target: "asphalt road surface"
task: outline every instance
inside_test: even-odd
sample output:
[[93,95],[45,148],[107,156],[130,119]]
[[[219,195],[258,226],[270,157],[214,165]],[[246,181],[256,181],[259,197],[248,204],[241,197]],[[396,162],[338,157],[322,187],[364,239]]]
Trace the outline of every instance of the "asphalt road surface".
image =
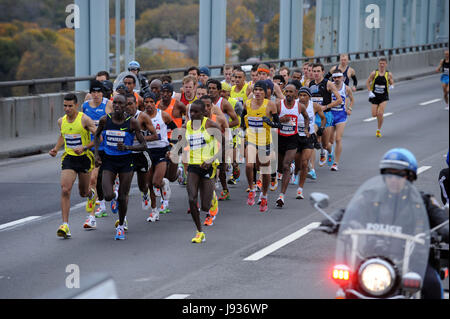
[[[310,204],[308,199],[311,192],[323,192],[330,196],[329,212],[345,206],[356,189],[366,180],[378,173],[378,162],[386,151],[394,147],[406,147],[415,154],[421,171],[416,186],[439,197],[438,174],[446,165],[444,156],[449,148],[449,113],[445,109],[438,75],[396,84],[386,110],[387,116],[383,126],[381,139],[375,138],[376,122],[372,120],[366,91],[356,93],[356,102],[344,134],[344,147],[339,172],[331,172],[328,167],[316,168],[318,181],[307,180],[304,190],[306,200],[295,200],[296,185],[289,185],[285,207],[281,210],[274,208],[279,191],[269,192],[269,212],[259,213],[258,206],[250,207],[246,205],[246,181],[244,169],[239,184],[231,187],[231,200],[220,203],[218,216],[213,227],[205,227],[206,242],[199,245],[190,243],[196,232],[191,216],[187,214],[187,194],[185,188],[173,182],[172,187],[171,214],[162,215],[158,223],[146,223],[147,212],[142,211],[139,192],[134,179],[130,196],[128,213],[129,229],[126,241],[113,241],[116,216],[112,215],[99,219],[96,231],[85,231],[82,227],[85,218],[84,203],[78,194],[77,185],[73,188],[70,221],[72,239],[64,240],[56,236],[56,231],[61,222],[60,203],[60,158],[52,158],[46,154],[0,162],[0,252],[0,298],[64,298],[76,295],[97,279],[107,275],[114,280],[119,298],[149,298],[154,299],[175,298],[200,299],[323,299],[334,298],[337,286],[329,279],[329,271],[334,259],[335,237],[316,231],[309,231],[323,218]],[[67,281],[71,273],[73,265],[79,270],[81,288],[68,288]]]

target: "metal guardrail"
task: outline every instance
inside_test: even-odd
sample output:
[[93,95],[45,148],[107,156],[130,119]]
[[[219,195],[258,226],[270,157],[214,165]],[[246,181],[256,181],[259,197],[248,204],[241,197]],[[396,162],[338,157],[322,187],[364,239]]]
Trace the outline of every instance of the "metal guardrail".
[[[84,81],[95,79],[95,75],[90,76],[78,77],[67,77],[49,78],[28,80],[0,82],[0,88],[10,88],[28,86],[28,95],[35,95],[37,92],[36,86],[40,85],[60,83],[61,87],[60,92],[68,91],[68,87],[69,83]],[[370,51],[352,52],[348,53],[350,61],[382,56],[389,56],[397,54],[404,54],[410,52],[417,52],[448,47],[448,42],[439,42],[439,43],[410,46]],[[244,66],[256,63],[267,63],[279,64],[280,67],[288,63],[292,63],[295,68],[304,62],[309,61],[330,63],[339,61],[340,54],[334,54],[330,55],[287,59],[267,60],[262,61],[233,63],[236,66]],[[178,73],[183,73],[187,71],[188,67],[184,68],[165,69],[148,71],[140,71],[143,75],[147,76],[162,75]],[[223,72],[223,65],[208,65],[209,70],[217,69],[221,69],[221,75]],[[118,74],[112,74],[110,79],[115,79]]]

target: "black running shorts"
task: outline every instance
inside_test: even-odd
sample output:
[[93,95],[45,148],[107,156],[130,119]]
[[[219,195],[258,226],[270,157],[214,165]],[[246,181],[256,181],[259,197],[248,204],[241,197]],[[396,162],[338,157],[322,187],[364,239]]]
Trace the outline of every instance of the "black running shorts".
[[76,172],[77,173],[89,173],[93,167],[93,158],[89,157],[86,155],[77,156],[73,156],[68,154],[64,154],[62,158],[61,167],[62,170],[72,170]]
[[107,170],[110,171],[115,174],[122,173],[132,172],[133,170],[133,158],[131,154],[132,153],[125,155],[116,155],[116,156],[105,154],[103,160],[102,166],[103,170]]
[[136,153],[132,153],[133,161],[133,169],[135,172],[139,172],[146,173],[150,168],[152,163],[149,155],[147,151],[143,151],[143,152]]
[[307,138],[306,136],[298,136],[298,145],[297,152],[300,153],[304,150],[307,149],[314,149],[314,145],[312,140],[311,137]]

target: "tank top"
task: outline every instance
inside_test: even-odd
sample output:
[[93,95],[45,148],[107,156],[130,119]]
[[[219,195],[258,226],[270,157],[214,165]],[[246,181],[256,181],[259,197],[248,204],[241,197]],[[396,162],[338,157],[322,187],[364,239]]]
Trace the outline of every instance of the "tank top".
[[271,133],[270,128],[267,124],[263,122],[262,117],[267,115],[266,114],[267,105],[269,101],[265,98],[262,105],[256,110],[252,109],[251,104],[252,99],[248,99],[246,103],[246,109],[247,113],[244,118],[245,123],[246,127],[246,140],[250,143],[260,146],[265,146],[271,144]]
[[[326,105],[330,104],[332,100],[331,95],[331,91],[330,93],[327,89],[327,85],[328,79],[324,78],[319,84],[316,84],[315,81],[311,81],[309,85],[312,95],[311,99],[312,101],[321,105]],[[327,110],[323,112],[328,112],[331,110]]]
[[162,111],[159,109],[157,109],[157,114],[151,119],[154,127],[158,136],[158,140],[154,141],[147,141],[147,147],[150,149],[160,148],[164,148],[168,146],[169,145],[168,136],[168,131],[167,126],[162,117]]
[[377,95],[382,95],[387,94],[389,93],[388,84],[389,83],[388,76],[389,72],[387,70],[384,75],[385,76],[380,76],[379,72],[380,71],[376,70],[375,76],[372,82],[371,87],[372,92]]
[[127,117],[125,121],[121,124],[115,124],[112,120],[111,114],[107,114],[107,121],[104,129],[102,133],[104,141],[105,141],[104,150],[106,154],[114,156],[131,154],[130,150],[119,151],[117,148],[117,143],[121,142],[125,145],[132,146],[134,141],[135,135],[131,130],[130,124],[132,118],[131,116]]
[[297,134],[298,120],[299,115],[298,108],[298,103],[296,100],[292,109],[287,108],[285,104],[285,99],[281,100],[281,110],[279,116],[281,118],[285,116],[289,116],[290,117],[290,121],[288,122],[282,123],[282,127],[279,131],[279,135],[287,137],[289,136],[293,136]]
[[[349,67],[348,65],[344,72],[342,72],[344,79],[344,84],[349,85],[350,78],[349,80],[348,73]],[[339,65],[336,65],[335,69],[339,69]]]
[[182,92],[181,95],[180,101],[187,106],[187,105],[192,103],[193,102],[198,98],[194,95],[194,98],[192,100],[188,100],[186,97],[184,92]]
[[83,113],[79,112],[77,116],[73,122],[68,122],[66,114],[62,119],[61,128],[61,134],[64,139],[65,153],[72,156],[80,156],[84,155],[89,151],[86,151],[79,155],[74,152],[75,147],[84,146],[88,145],[91,141],[90,132],[83,127],[82,123],[82,119]]
[[447,74],[445,75],[449,75],[450,61],[448,62],[445,61],[445,58],[442,65],[442,73]]
[[[332,111],[345,111],[346,99],[346,86],[343,82],[342,87],[339,91],[338,89],[338,91],[341,97],[343,102],[342,103],[340,106],[332,107]],[[332,96],[332,100],[335,101],[336,101],[336,98],[333,93]]]
[[[313,102],[310,100],[308,105],[306,109],[310,122],[309,128],[309,133],[312,134],[315,132],[314,125],[314,117],[315,119],[314,107]],[[299,136],[306,136],[305,131],[305,127],[304,118],[302,114],[299,114],[298,123],[298,132]]]
[[[167,108],[164,111],[168,113],[171,117],[173,121],[177,126],[179,129],[182,125],[183,118],[174,118],[173,113],[173,109],[176,102],[176,99],[172,98],[171,101],[171,102]],[[168,134],[169,140],[171,137],[172,131],[170,130],[169,129]],[[161,100],[156,103],[156,106],[159,110],[159,107]]]
[[201,125],[196,131],[192,127],[192,120],[188,121],[186,125],[186,132],[185,137],[189,144],[189,148],[188,163],[191,165],[200,165],[207,160],[211,159],[215,155],[216,147],[215,138],[207,132],[206,127],[207,117],[204,117]]
[[233,98],[237,99],[239,101],[244,104],[247,100],[247,98],[246,91],[249,84],[249,83],[246,82],[241,90],[238,92],[235,91],[236,87],[236,85],[232,86],[231,92],[230,93],[230,97]]
[[[94,108],[90,106],[89,101],[86,101],[82,106],[82,112],[88,116],[92,119],[96,127],[98,127],[100,118],[106,115],[106,106],[109,100],[105,98],[103,98],[102,102],[99,106]],[[104,146],[104,142],[102,141],[99,147],[99,150],[103,150]],[[93,141],[94,137],[91,133],[91,141],[92,139]]]

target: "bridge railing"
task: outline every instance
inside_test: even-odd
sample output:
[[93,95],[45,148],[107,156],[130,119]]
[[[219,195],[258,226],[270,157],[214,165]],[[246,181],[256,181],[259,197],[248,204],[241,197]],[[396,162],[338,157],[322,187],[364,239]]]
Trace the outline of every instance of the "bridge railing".
[[[64,92],[69,91],[69,84],[82,81],[87,81],[95,79],[95,74],[91,76],[73,77],[63,77],[38,79],[0,82],[0,89],[5,88],[27,87],[28,95],[34,95],[38,94],[37,86],[53,84],[60,84],[60,92]],[[439,43],[416,45],[396,48],[382,49],[371,51],[352,52],[348,53],[350,61],[366,59],[373,57],[390,56],[412,52],[419,52],[448,47],[448,42],[439,42]],[[304,57],[286,59],[266,60],[262,61],[233,63],[233,65],[240,66],[250,65],[256,63],[270,63],[277,64],[281,67],[291,62],[293,67],[301,66],[303,63],[308,61],[326,63],[331,63],[339,61],[340,54],[333,54],[324,56]],[[179,68],[165,69],[146,71],[140,71],[143,75],[148,76],[167,75],[181,73],[185,73],[188,68]],[[221,69],[220,73],[223,74],[223,65],[208,65],[209,70]],[[118,74],[112,74],[110,79],[115,79]]]

